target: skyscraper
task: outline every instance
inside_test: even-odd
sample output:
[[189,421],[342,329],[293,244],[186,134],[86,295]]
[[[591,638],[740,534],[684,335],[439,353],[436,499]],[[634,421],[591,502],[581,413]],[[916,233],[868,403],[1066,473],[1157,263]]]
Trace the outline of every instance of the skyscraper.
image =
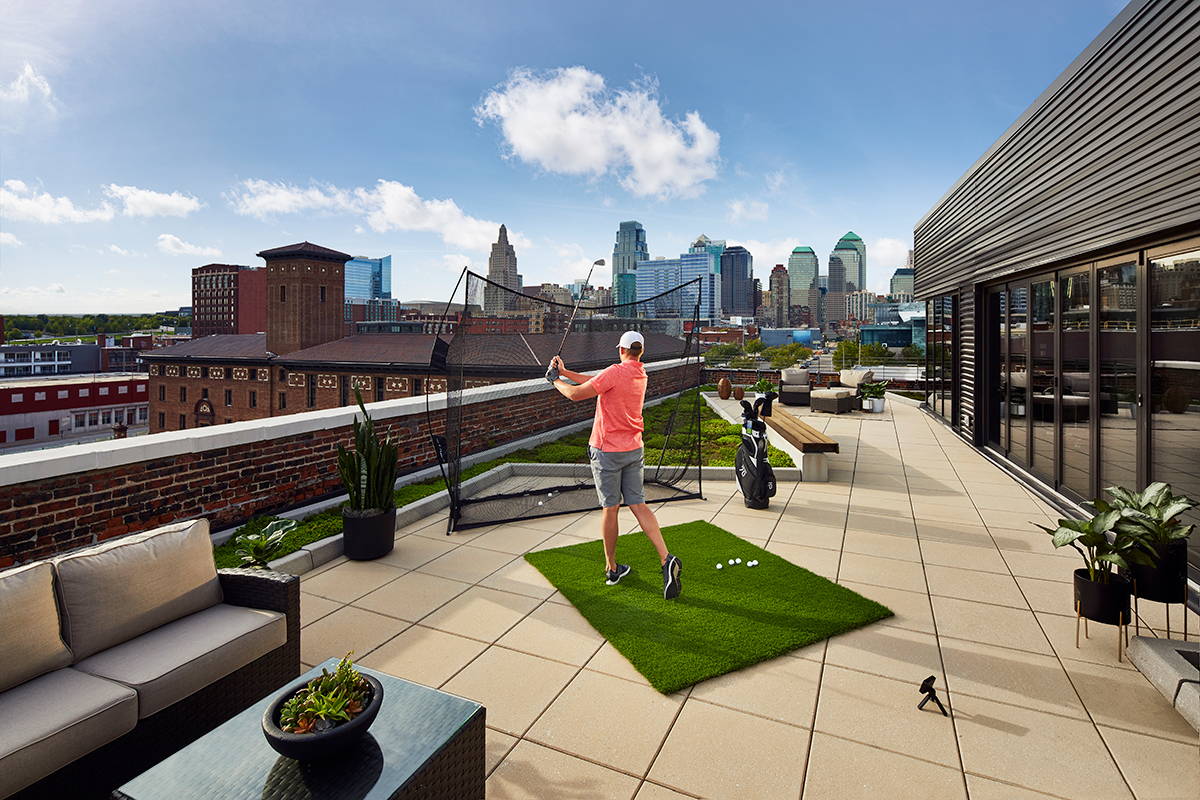
[[711,240],[702,233],[692,245],[689,251],[693,253],[700,252],[706,252],[712,254],[718,261],[718,269],[720,258],[726,248],[726,240]]
[[[699,318],[704,321],[720,320],[722,304],[722,288],[719,258],[705,248],[692,247],[691,252],[681,254],[677,259],[667,259],[661,258],[638,262],[636,269],[636,301],[643,301],[700,277],[699,290]],[[681,293],[670,295],[651,310],[638,307],[638,313],[648,313],[658,317],[691,317],[697,299],[694,288]]]
[[753,292],[752,254],[742,246],[735,246],[724,249],[720,257],[720,268],[722,291],[722,313],[728,316],[753,316],[755,312]]
[[907,295],[910,300],[914,292],[914,270],[910,267],[903,267],[896,269],[890,281],[889,293],[894,296]]
[[612,291],[614,304],[622,304],[634,302],[637,296],[636,281],[635,275],[638,262],[650,260],[645,230],[639,221],[626,221],[619,224],[612,260]]
[[819,269],[819,260],[812,248],[807,246],[797,246],[788,259],[787,269],[789,277],[790,303],[792,307],[808,306],[815,315],[819,291],[818,275]]
[[[509,243],[506,226],[502,224],[499,229],[498,241],[493,244],[488,263],[488,279],[519,294],[522,288],[520,278],[517,273],[517,260],[513,246]],[[501,311],[513,310],[516,306],[516,295],[509,295],[493,285],[486,285],[485,289],[484,308],[485,314],[491,314]]]
[[853,249],[856,254],[852,259],[847,257],[848,253],[843,255],[843,263],[845,267],[845,281],[853,284],[857,290],[863,290],[867,288],[866,282],[867,278],[866,251],[865,243],[856,233],[850,231],[839,240],[835,249]]
[[826,323],[836,322],[845,319],[846,310],[847,281],[846,277],[857,263],[858,255],[857,249],[852,245],[840,241],[829,258],[828,277],[828,291],[825,305],[827,318]]
[[774,326],[778,328],[786,327],[789,323],[789,314],[791,305],[789,272],[783,264],[776,264],[769,276],[770,308],[769,316]]
[[370,258],[363,256],[357,256],[345,264],[345,298],[380,299],[391,299],[391,255],[380,258]]

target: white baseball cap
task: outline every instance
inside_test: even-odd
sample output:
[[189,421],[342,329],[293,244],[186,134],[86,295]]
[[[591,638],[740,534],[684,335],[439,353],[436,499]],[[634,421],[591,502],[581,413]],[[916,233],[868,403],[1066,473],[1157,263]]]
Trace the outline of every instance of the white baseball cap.
[[642,345],[644,349],[644,339],[641,333],[634,331],[627,331],[621,336],[618,347],[628,349],[635,343]]

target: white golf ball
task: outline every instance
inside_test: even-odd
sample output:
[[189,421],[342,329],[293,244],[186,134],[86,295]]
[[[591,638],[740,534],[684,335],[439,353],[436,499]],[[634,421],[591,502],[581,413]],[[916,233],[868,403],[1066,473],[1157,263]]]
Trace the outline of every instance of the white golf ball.
[[735,563],[740,564],[742,563],[742,559],[738,558],[736,558],[735,561]]
[[759,563],[755,560],[753,560],[747,563],[748,568],[749,567],[753,567],[757,565]]
[[724,565],[721,563],[717,563],[715,568],[719,570],[722,569]]
[[538,501],[537,505],[540,506],[544,505],[543,504],[543,501]]
[[728,562],[729,565],[733,565],[736,563],[734,559],[729,559]]

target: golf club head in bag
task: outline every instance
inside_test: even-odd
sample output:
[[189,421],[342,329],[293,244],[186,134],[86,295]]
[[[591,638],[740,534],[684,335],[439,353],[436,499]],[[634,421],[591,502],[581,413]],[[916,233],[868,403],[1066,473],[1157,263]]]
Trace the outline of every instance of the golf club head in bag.
[[769,501],[776,493],[775,476],[768,460],[768,446],[765,422],[758,417],[757,410],[762,402],[762,398],[753,406],[747,401],[741,401],[744,410],[743,415],[742,440],[735,457],[735,475],[747,508],[764,509],[769,508]]

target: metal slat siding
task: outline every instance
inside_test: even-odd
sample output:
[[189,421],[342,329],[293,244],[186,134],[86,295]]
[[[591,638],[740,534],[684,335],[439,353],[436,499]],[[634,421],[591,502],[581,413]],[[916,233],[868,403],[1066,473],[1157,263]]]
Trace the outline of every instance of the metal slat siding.
[[975,372],[976,368],[974,291],[968,286],[960,292],[958,329],[959,333],[959,418],[960,430],[967,435],[973,432],[975,417]]
[[920,222],[914,230],[915,294],[928,297],[1020,270],[1090,252],[1200,220],[1200,4],[1194,0],[1149,0],[1123,13]]

